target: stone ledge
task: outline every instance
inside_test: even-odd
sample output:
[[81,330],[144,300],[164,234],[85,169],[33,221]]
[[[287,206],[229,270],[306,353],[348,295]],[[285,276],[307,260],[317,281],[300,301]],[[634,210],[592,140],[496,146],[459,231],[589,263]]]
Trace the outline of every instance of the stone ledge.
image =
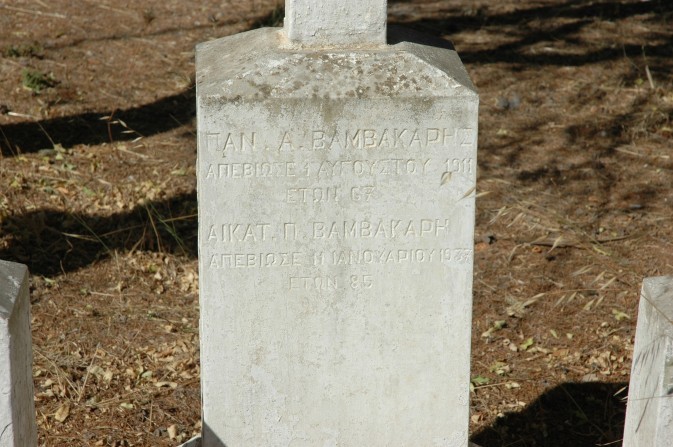
[[[200,436],[197,436],[188,441],[180,446],[178,447],[202,447],[201,438]],[[468,446],[469,447],[481,447],[476,444],[470,442]]]

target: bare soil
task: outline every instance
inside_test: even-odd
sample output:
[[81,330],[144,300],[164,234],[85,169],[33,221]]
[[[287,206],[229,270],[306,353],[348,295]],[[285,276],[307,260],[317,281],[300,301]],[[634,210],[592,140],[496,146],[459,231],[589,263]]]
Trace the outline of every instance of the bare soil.
[[[481,93],[473,339],[471,439],[485,447],[511,446],[544,447],[620,445],[641,279],[673,273],[673,4],[665,1],[466,1],[389,1],[389,20],[452,40]],[[41,446],[176,446],[200,430],[199,387],[197,233],[195,179],[194,44],[277,22],[282,15],[275,0],[179,2],[175,0],[117,1],[13,0],[0,7],[0,258],[25,263],[31,270],[35,397]]]

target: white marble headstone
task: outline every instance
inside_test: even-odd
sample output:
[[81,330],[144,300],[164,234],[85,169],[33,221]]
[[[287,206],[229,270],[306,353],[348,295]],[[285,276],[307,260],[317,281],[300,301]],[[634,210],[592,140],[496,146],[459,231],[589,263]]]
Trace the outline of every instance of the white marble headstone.
[[668,447],[673,445],[673,276],[648,278],[644,280],[640,299],[632,366],[629,388],[623,447]]
[[478,96],[455,51],[444,43],[435,47],[401,30],[391,30],[385,43],[385,1],[325,1],[289,0],[285,29],[262,29],[202,44],[197,49],[198,176],[203,447],[274,446],[427,446],[462,447],[467,446]]
[[32,374],[32,356],[28,275],[26,266],[12,262],[0,261],[0,447],[37,447],[36,423],[34,405]]

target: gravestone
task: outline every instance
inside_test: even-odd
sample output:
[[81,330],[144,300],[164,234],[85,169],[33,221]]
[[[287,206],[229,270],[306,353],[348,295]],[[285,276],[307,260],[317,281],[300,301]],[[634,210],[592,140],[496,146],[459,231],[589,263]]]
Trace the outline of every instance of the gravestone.
[[629,388],[623,447],[668,447],[672,445],[673,435],[673,276],[648,278],[644,280],[640,299],[632,366]]
[[25,265],[0,260],[0,447],[26,447],[37,446],[37,442],[32,375],[32,353],[30,323],[30,306],[28,286],[28,272]]
[[460,447],[467,446],[478,96],[456,52],[444,40],[435,40],[400,29],[386,30],[386,1],[287,0],[284,29],[265,28],[201,44],[197,48],[198,175],[201,363],[204,447],[271,446],[427,446]]

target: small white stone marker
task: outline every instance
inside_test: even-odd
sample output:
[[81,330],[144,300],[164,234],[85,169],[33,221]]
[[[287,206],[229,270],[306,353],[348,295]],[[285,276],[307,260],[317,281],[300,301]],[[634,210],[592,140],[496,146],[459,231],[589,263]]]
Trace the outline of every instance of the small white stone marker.
[[324,1],[288,0],[285,29],[261,29],[201,44],[197,48],[198,171],[201,367],[203,406],[203,447],[315,446],[370,447],[386,446],[463,447],[468,444],[469,387],[478,96],[458,56],[443,40],[437,47],[406,31],[391,29],[386,44],[386,1]]
[[33,447],[37,445],[37,440],[32,375],[32,354],[30,320],[30,303],[28,291],[28,272],[25,265],[0,260],[0,447]]
[[648,278],[644,280],[640,299],[632,366],[629,388],[623,447],[670,447],[673,443],[673,276]]

